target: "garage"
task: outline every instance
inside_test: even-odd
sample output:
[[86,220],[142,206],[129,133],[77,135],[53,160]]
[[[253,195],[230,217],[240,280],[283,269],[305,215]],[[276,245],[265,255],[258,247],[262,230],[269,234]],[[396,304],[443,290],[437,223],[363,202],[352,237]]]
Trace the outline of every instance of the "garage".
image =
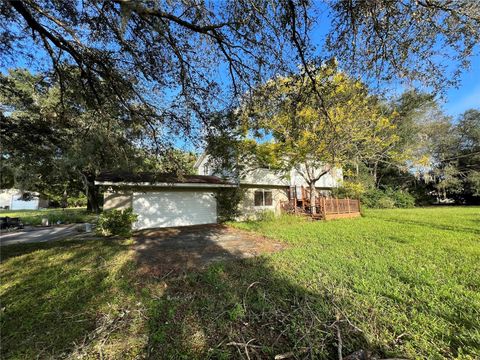
[[138,215],[138,219],[134,226],[135,229],[142,229],[167,227],[186,226],[204,224],[211,224],[217,222],[217,206],[215,193],[211,191],[162,191],[158,192],[133,193],[132,204],[133,211]]
[[102,186],[104,193],[104,210],[123,209],[131,207],[138,218],[134,225],[135,230],[157,228],[187,226],[217,223],[217,193],[222,188],[231,188],[239,186],[215,176],[195,175],[186,175],[179,177],[168,174],[138,173],[137,174],[105,172],[99,175],[95,185]]

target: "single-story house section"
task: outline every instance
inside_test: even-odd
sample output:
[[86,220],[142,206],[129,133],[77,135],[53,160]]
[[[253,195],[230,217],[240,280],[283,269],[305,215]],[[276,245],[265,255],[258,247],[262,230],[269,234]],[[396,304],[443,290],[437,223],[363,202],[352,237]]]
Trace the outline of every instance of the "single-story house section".
[[135,174],[129,173],[110,173],[106,172],[99,175],[95,184],[103,186],[107,189],[104,195],[104,210],[121,209],[132,207],[134,213],[139,216],[133,228],[139,229],[196,225],[217,223],[217,206],[216,193],[220,188],[236,187],[237,185],[223,180],[215,176],[187,175],[180,177],[164,174],[142,173]]
[[13,189],[0,189],[0,209],[21,210],[36,210],[48,207],[48,200],[42,197],[39,193],[24,191],[17,189],[11,188]]

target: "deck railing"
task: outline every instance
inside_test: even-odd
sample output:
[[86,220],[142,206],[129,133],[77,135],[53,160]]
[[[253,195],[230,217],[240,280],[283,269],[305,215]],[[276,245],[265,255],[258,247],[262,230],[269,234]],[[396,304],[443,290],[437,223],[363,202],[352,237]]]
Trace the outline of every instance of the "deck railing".
[[295,199],[281,203],[281,207],[284,212],[309,215],[316,218],[329,219],[347,217],[352,217],[360,215],[361,208],[360,201],[357,199],[325,197],[316,197],[315,202],[315,210],[313,213],[312,208],[309,204],[301,207],[296,206],[296,202]]
[[329,214],[338,214],[353,213],[360,212],[360,202],[358,199],[354,199],[344,198],[346,199],[332,198],[321,197],[316,199],[316,204],[318,208],[319,206],[322,213]]

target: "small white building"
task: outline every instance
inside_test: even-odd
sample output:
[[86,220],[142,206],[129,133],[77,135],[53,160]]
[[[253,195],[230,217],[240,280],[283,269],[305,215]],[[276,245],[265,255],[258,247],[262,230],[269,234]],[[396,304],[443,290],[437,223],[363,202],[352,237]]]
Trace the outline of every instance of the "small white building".
[[[44,208],[48,206],[48,201],[40,196],[40,194],[33,192],[28,192],[17,189],[0,189],[0,209],[21,210],[36,210],[40,208]],[[25,196],[28,194],[30,196]]]

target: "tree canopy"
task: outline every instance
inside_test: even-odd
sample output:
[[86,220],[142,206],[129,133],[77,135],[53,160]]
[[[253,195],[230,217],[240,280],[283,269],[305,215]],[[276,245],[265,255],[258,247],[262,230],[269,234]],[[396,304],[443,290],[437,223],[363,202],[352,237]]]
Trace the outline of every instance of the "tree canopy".
[[439,133],[444,136],[437,136],[432,139],[432,160],[433,166],[432,173],[435,181],[435,185],[440,195],[444,198],[451,198],[469,203],[476,202],[480,202],[480,110],[472,109],[462,114],[456,123],[441,123],[445,131]]
[[[103,108],[90,108],[81,94],[83,90],[77,69],[72,67],[64,79],[67,91],[61,92],[59,83],[56,78],[32,74],[25,70],[11,70],[8,76],[0,76],[1,129],[2,143],[2,166],[8,175],[1,181],[32,191],[37,191],[55,198],[65,195],[75,197],[79,191],[87,195],[89,207],[96,212],[100,202],[98,190],[94,185],[95,178],[101,170],[142,170],[171,171],[180,170],[191,172],[191,161],[181,155],[178,150],[162,152],[162,158],[139,147],[144,140],[143,121],[146,112],[141,106],[127,110],[119,105],[117,98],[106,91],[102,91]],[[123,98],[130,98],[127,88],[122,92]]]
[[[225,143],[232,142],[232,129],[238,129],[237,108],[246,106],[270,116],[267,107],[281,93],[287,96],[274,116],[277,125],[290,126],[286,118],[300,123],[294,126],[304,132],[290,134],[297,144],[322,144],[308,150],[309,156],[334,165],[352,156],[363,157],[364,166],[389,162],[419,150],[407,133],[411,130],[406,116],[384,107],[369,92],[374,84],[389,86],[398,82],[427,86],[429,90],[439,91],[458,82],[460,73],[467,68],[480,43],[480,5],[473,1],[344,1],[314,2],[306,0],[228,0],[203,2],[176,0],[129,1],[123,0],[61,2],[52,0],[7,1],[0,2],[0,66],[2,70],[2,134],[6,136],[3,158],[32,166],[32,174],[62,167],[67,172],[94,174],[102,167],[127,167],[130,155],[140,151],[145,158],[153,154],[189,166],[184,154],[173,151],[176,139],[187,138],[197,145],[204,139],[218,141],[220,133]],[[260,117],[251,116],[258,123],[250,125],[252,129],[267,128],[287,147],[284,134]],[[2,164],[2,184],[10,184],[12,178],[22,178],[8,163]],[[317,72],[334,61],[339,66],[332,82]],[[31,75],[19,71],[6,75],[5,68],[29,68]],[[259,88],[265,94],[263,109],[258,108]],[[357,121],[363,121],[367,136],[358,131]],[[34,182],[56,173],[52,172],[29,180]],[[341,82],[352,89],[342,90]]]
[[[341,67],[371,80],[390,81],[401,79],[412,81],[419,80],[425,84],[440,88],[447,83],[455,83],[461,70],[467,67],[480,39],[480,6],[474,1],[457,1],[447,2],[431,0],[398,2],[392,1],[356,2],[339,0],[323,3],[300,0],[285,0],[274,2],[259,0],[230,0],[206,2],[186,1],[150,1],[144,2],[124,0],[59,2],[50,0],[27,0],[23,1],[5,1],[0,4],[0,38],[1,66],[7,67],[21,60],[30,66],[52,71],[62,85],[66,76],[66,64],[78,67],[89,106],[103,106],[102,91],[106,89],[119,99],[119,104],[127,108],[141,102],[155,114],[155,118],[146,118],[146,126],[157,146],[170,145],[170,133],[190,134],[200,129],[209,131],[211,113],[248,97],[250,90],[276,75],[288,76],[296,72],[300,63],[315,87],[310,67],[333,57],[338,58]],[[320,37],[311,30],[326,18],[319,13],[328,13],[330,23],[325,36]],[[123,98],[122,90],[128,87],[133,98]],[[443,65],[448,57],[452,65],[448,69]],[[324,95],[317,91],[320,101]]]
[[[366,161],[389,151],[398,139],[391,119],[396,114],[385,112],[380,101],[369,93],[368,89],[363,83],[350,77],[337,69],[335,62],[329,62],[312,71],[316,85],[323,95],[323,102],[319,102],[309,79],[300,75],[286,78],[278,77],[255,90],[253,105],[242,108],[242,117],[245,121],[247,138],[246,142],[254,142],[253,151],[255,160],[265,163],[257,165],[280,169],[284,174],[295,168],[310,187],[311,197],[315,196],[315,183],[323,176],[329,173],[336,175],[336,169],[355,162]],[[260,140],[249,140],[249,134]]]

